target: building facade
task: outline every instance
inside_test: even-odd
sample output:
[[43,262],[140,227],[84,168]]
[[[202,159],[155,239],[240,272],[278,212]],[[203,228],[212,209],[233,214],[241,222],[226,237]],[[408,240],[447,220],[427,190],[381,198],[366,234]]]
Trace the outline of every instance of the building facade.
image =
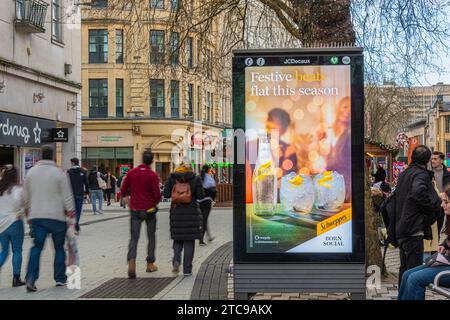
[[436,84],[431,86],[425,86],[406,88],[400,88],[398,97],[400,104],[406,108],[407,108],[410,114],[410,122],[413,123],[418,121],[422,119],[426,119],[428,114],[429,110],[433,108],[438,96],[443,95],[450,95],[450,85],[445,84],[441,83]]
[[[219,22],[213,22],[210,35],[199,34],[194,29],[187,31],[176,15],[180,2],[167,0],[130,2],[118,0],[87,1],[82,8],[82,62],[83,106],[82,153],[83,165],[88,168],[96,166],[102,170],[109,170],[117,175],[121,174],[122,167],[133,167],[140,164],[142,152],[150,148],[155,155],[154,168],[164,182],[175,166],[174,155],[181,157],[188,156],[197,164],[208,162],[207,152],[199,149],[205,145],[205,140],[216,141],[222,137],[226,128],[231,128],[232,119],[231,108],[231,73],[223,69],[217,57]],[[189,146],[189,150],[177,150],[181,141]],[[199,5],[200,1],[193,1],[193,6]]]
[[[9,163],[16,165],[20,170],[21,180],[39,158],[39,147],[52,142],[57,151],[57,163],[65,168],[70,166],[70,158],[81,155],[81,74],[80,47],[81,41],[79,23],[77,23],[77,8],[74,4],[74,0],[9,0],[0,2],[0,166]],[[51,137],[54,128],[68,128],[68,142],[53,143]]]

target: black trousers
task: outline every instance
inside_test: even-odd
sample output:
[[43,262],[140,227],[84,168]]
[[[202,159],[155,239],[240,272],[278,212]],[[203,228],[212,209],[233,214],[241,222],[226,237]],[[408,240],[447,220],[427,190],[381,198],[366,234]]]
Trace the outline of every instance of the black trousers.
[[[106,199],[104,199],[108,202],[106,203],[110,203],[111,201],[111,195],[114,194],[114,190],[112,189],[106,189],[105,191]],[[115,195],[113,195],[113,200],[115,199]]]
[[212,202],[208,200],[204,200],[206,201],[200,202],[200,207],[202,215],[202,236],[201,241],[204,241],[204,236],[207,231],[208,231],[208,234],[211,238],[211,235],[209,231],[208,230],[208,218],[211,211],[212,206]]
[[148,243],[147,250],[147,262],[151,263],[155,262],[156,232],[156,214],[152,213],[150,214],[144,211],[143,212],[135,211],[131,211],[130,218],[130,232],[131,236],[129,244],[129,248],[127,258],[128,261],[132,259],[136,259],[137,253],[137,248],[140,235],[141,228],[141,224],[145,221],[147,228]]
[[186,273],[191,273],[192,271],[192,263],[194,255],[195,244],[195,240],[174,240],[173,245],[174,255],[173,262],[177,262],[181,264],[181,255],[184,248],[183,261],[183,272]]
[[415,237],[411,237],[399,240],[400,262],[399,277],[398,281],[399,289],[401,283],[402,277],[404,272],[410,269],[414,268],[423,264],[424,246],[424,240],[423,236],[419,236]]

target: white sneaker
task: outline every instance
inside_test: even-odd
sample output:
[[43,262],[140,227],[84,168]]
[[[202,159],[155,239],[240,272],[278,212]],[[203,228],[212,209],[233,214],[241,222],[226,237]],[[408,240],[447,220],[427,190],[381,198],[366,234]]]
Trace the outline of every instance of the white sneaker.
[[101,210],[96,211],[101,215],[105,213]]
[[59,287],[66,286],[67,284],[67,282],[56,282],[56,286]]

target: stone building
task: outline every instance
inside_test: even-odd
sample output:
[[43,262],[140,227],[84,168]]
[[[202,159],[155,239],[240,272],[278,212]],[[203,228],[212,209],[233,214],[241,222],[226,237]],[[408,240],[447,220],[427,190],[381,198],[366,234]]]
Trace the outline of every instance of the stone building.
[[[45,144],[52,143],[57,150],[57,163],[65,168],[70,166],[70,158],[81,155],[81,85],[80,26],[77,20],[77,8],[72,0],[6,0],[0,2],[0,166],[11,162],[20,169],[20,175],[22,180],[26,173],[39,159],[39,147]],[[55,143],[51,136],[56,134],[54,128],[68,128],[68,141]]]

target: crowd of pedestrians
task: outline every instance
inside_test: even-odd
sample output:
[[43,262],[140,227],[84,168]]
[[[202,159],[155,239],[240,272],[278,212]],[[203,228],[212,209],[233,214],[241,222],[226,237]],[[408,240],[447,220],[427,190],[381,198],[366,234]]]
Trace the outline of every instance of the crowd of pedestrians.
[[[66,266],[79,265],[79,258],[76,238],[80,233],[80,221],[84,202],[88,197],[91,201],[93,214],[103,214],[102,207],[104,195],[108,206],[111,204],[111,197],[115,198],[115,187],[120,188],[120,206],[130,208],[130,239],[127,256],[129,279],[136,279],[136,264],[137,248],[142,223],[145,222],[148,240],[146,272],[154,272],[158,270],[155,254],[158,205],[162,198],[171,199],[170,216],[170,234],[173,241],[172,271],[178,273],[182,265],[184,276],[191,276],[196,239],[205,246],[204,237],[207,232],[209,242],[214,239],[208,227],[208,218],[217,192],[214,178],[210,166],[204,165],[201,175],[195,174],[187,160],[177,167],[165,184],[161,183],[158,175],[151,169],[154,157],[151,151],[144,151],[142,158],[142,164],[117,178],[109,172],[102,174],[94,165],[89,172],[80,166],[80,161],[76,158],[71,159],[71,167],[67,172],[58,167],[55,162],[54,148],[45,145],[41,150],[41,160],[29,170],[21,186],[17,169],[12,164],[2,167],[0,173],[0,270],[8,258],[10,245],[12,250],[13,277],[12,287],[25,286],[28,292],[36,292],[40,271],[40,258],[48,234],[52,238],[54,250],[54,279],[56,287],[67,285]],[[30,250],[25,279],[21,278],[22,257],[25,227],[24,222],[28,223],[33,244]]]
[[[424,300],[426,287],[433,282],[434,278],[439,272],[450,269],[450,174],[443,162],[445,158],[444,154],[438,151],[432,152],[427,146],[421,145],[412,150],[411,162],[399,176],[395,186],[391,187],[386,181],[386,175],[382,166],[378,167],[377,173],[373,175],[378,179],[373,188],[379,190],[374,199],[374,208],[380,212],[387,231],[387,238],[384,245],[392,245],[399,248],[400,262],[398,283],[399,291],[398,300]],[[450,277],[444,277],[440,283],[445,286],[450,286]],[[443,242],[439,243],[440,237],[444,238]],[[437,264],[436,260],[442,261]]]

